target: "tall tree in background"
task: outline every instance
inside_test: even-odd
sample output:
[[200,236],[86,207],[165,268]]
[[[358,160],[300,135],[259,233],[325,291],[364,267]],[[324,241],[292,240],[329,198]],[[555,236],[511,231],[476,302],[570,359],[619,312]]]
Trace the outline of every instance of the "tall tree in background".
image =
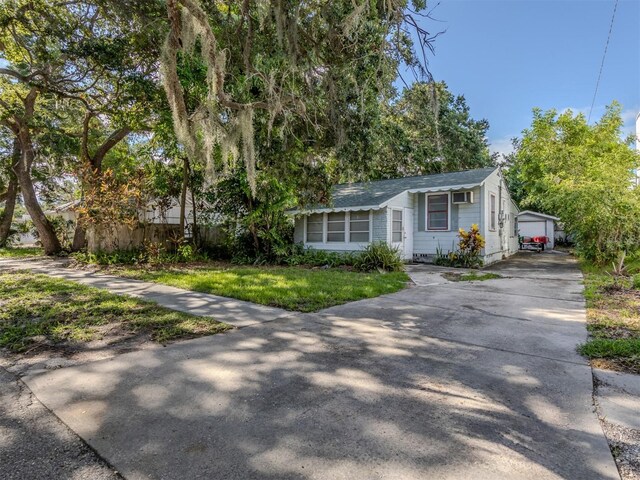
[[14,168],[20,159],[21,154],[17,139],[11,139],[4,134],[0,139],[1,144],[0,147],[0,169],[0,202],[4,202],[4,207],[0,212],[0,247],[6,247],[11,231],[11,226],[18,195],[19,191],[18,181],[14,172]]
[[391,178],[410,175],[420,175],[486,167],[495,164],[495,158],[489,152],[486,135],[489,127],[487,120],[474,120],[470,115],[469,109],[463,96],[456,96],[451,93],[444,82],[430,83],[416,82],[402,92],[397,101],[388,105],[379,125],[377,134],[376,159],[370,171],[369,179]]
[[[389,92],[400,62],[419,66],[407,27],[416,26],[405,0],[378,2],[345,0],[301,2],[290,0],[228,2],[201,2],[197,0],[168,0],[167,15],[170,26],[161,57],[163,82],[172,113],[176,136],[189,157],[207,165],[208,174],[213,180],[219,172],[233,171],[236,160],[243,160],[251,190],[255,195],[257,161],[264,143],[255,143],[263,125],[268,137],[273,133],[300,141],[304,150],[337,147],[337,160],[345,170],[366,170],[367,155],[345,155],[341,150],[349,151],[349,144],[357,143],[358,132],[362,135],[385,97]],[[201,63],[204,79],[202,94],[195,102],[189,102],[185,95],[181,64],[192,57]],[[425,48],[433,38],[418,27],[418,38]],[[281,155],[281,162],[292,164],[305,157]],[[411,5],[418,10],[425,8],[424,1],[415,0]],[[305,160],[313,162],[313,154]]]
[[[0,9],[1,92],[0,124],[17,139],[21,161],[14,168],[23,198],[47,253],[57,253],[62,248],[40,204],[43,194],[68,183],[67,176],[75,176],[82,201],[82,192],[99,184],[104,161],[119,162],[124,151],[143,153],[139,161],[180,162],[182,175],[181,202],[183,206],[194,169],[205,170],[208,182],[237,175],[242,162],[251,194],[256,196],[260,179],[270,185],[275,181],[283,191],[295,191],[301,202],[312,203],[324,197],[332,178],[326,163],[341,176],[363,177],[368,172],[376,143],[371,141],[382,117],[384,103],[392,96],[392,84],[402,63],[420,72],[422,64],[413,49],[411,32],[416,33],[421,49],[428,51],[434,38],[414,20],[426,6],[423,0],[300,2],[289,0],[226,2],[202,2],[198,0],[100,0],[51,3],[45,0],[6,0]],[[162,131],[166,112],[170,110],[173,135],[153,145],[154,138]],[[75,249],[84,243],[84,223],[81,217],[76,230]],[[157,95],[162,84],[165,95]]]
[[559,115],[555,110],[543,111],[535,108],[532,126],[523,132],[523,136],[509,166],[508,177],[520,183],[523,191],[522,206],[536,205],[561,218],[567,232],[575,236],[579,250],[587,258],[601,262],[611,260],[622,250],[633,251],[640,247],[640,189],[632,187],[633,171],[640,166],[640,155],[631,147],[631,140],[622,140],[621,106],[614,102],[599,121],[590,126],[582,114],[575,115],[570,110]]
[[[135,22],[125,15],[117,15],[99,2],[84,1],[52,3],[43,1],[7,0],[0,11],[2,57],[9,64],[0,69],[0,74],[6,79],[2,97],[13,97],[13,103],[3,98],[4,124],[15,132],[23,157],[32,156],[31,162],[22,161],[17,172],[26,206],[35,223],[47,253],[56,253],[61,247],[42,212],[36,195],[31,195],[31,169],[38,152],[34,145],[23,145],[28,139],[25,132],[30,129],[29,137],[42,133],[44,127],[31,120],[45,110],[39,107],[39,102],[49,102],[47,115],[56,114],[62,117],[67,110],[65,134],[79,141],[69,145],[78,149],[72,169],[83,187],[100,175],[105,156],[132,131],[141,129],[152,105],[151,97],[156,88],[150,78],[157,67],[157,60],[147,54],[152,48],[139,41],[145,35],[139,35]],[[77,249],[84,243],[84,222],[80,218],[74,243]],[[16,113],[17,99],[22,99],[22,121]],[[28,95],[18,93],[19,88],[29,90]]]

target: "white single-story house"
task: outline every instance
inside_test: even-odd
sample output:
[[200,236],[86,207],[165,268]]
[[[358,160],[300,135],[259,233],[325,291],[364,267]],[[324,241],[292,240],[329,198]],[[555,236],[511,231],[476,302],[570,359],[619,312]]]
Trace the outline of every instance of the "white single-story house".
[[526,210],[528,211],[523,211],[518,214],[518,221],[520,236],[527,237],[539,237],[544,236],[548,238],[548,242],[545,247],[546,248],[553,249],[555,245],[555,239],[556,235],[555,230],[555,224],[560,218],[553,216],[537,212]]
[[472,224],[477,224],[487,243],[481,254],[484,264],[491,264],[518,251],[517,208],[512,199],[500,169],[494,167],[464,171],[368,182],[336,185],[332,190],[331,204],[289,211],[295,218],[294,240],[308,248],[336,251],[357,251],[374,241],[384,241],[400,250],[404,259],[422,262],[430,262],[439,250],[446,253],[457,249],[459,227],[469,231]]

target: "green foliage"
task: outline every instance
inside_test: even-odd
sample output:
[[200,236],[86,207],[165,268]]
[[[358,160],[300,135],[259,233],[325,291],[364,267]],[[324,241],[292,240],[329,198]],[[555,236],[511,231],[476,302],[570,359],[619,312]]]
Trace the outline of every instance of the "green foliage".
[[[52,226],[57,237],[60,241],[63,248],[68,249],[70,246],[73,239],[73,231],[76,223],[70,220],[66,220],[62,217],[58,215],[53,215],[51,216],[47,216],[49,222]],[[28,222],[28,226],[30,229],[30,233],[37,239],[39,239],[39,233],[33,224],[33,222]]]
[[508,176],[521,184],[523,193],[521,202],[524,207],[539,207],[542,211],[558,215],[564,223],[566,232],[575,237],[578,252],[586,258],[600,263],[611,262],[623,251],[634,251],[640,248],[640,188],[631,188],[634,169],[640,167],[640,156],[632,147],[630,141],[621,141],[621,108],[615,101],[596,125],[589,125],[582,114],[575,115],[570,111],[560,114],[553,110],[544,112],[536,108],[531,128],[526,130],[509,168]]
[[279,249],[277,253],[276,263],[292,266],[323,267],[328,267],[353,266],[356,253],[350,252],[334,252],[323,250],[318,250],[311,248],[305,248],[303,244],[292,244]]
[[493,165],[496,160],[490,155],[486,137],[489,125],[486,120],[477,121],[471,118],[464,96],[454,96],[448,89],[444,82],[434,83],[416,82],[404,90],[396,101],[385,106],[383,115],[377,125],[375,139],[377,149],[366,177],[370,179],[391,178],[410,175],[420,175],[485,167]]
[[624,363],[633,372],[640,373],[640,338],[619,338],[615,339],[601,338],[594,338],[583,344],[578,347],[578,352],[587,357],[593,359],[615,359]]
[[353,266],[360,271],[372,271],[391,272],[404,270],[404,262],[401,257],[399,249],[391,246],[384,242],[373,242],[365,247],[362,252],[357,252],[353,258]]
[[380,271],[403,271],[404,263],[397,248],[390,247],[384,242],[374,242],[361,251],[338,252],[305,248],[303,244],[290,244],[277,248],[271,261],[262,258],[257,260],[252,257],[245,257],[239,256],[233,257],[232,262],[238,264],[264,265],[269,263],[279,265],[315,267],[333,268],[338,267],[352,267],[356,270],[363,272]]
[[640,344],[640,297],[637,292],[640,285],[640,251],[627,256],[626,271],[631,276],[615,275],[614,270],[621,270],[613,265],[598,265],[584,259],[580,264],[585,277],[585,296],[587,303],[587,328],[590,334],[590,340],[578,350],[584,355],[596,360],[596,365],[606,368],[613,368],[640,373],[640,355],[638,351]]
[[279,250],[293,242],[293,221],[283,213],[287,207],[294,205],[294,191],[295,181],[285,178],[277,178],[264,173],[259,173],[257,179],[258,191],[253,196],[244,170],[239,169],[227,178],[216,183],[205,193],[208,206],[203,214],[212,219],[221,219],[229,242],[229,249],[236,263],[270,263],[275,261]]
[[100,265],[104,266],[127,265],[160,264],[167,264],[182,263],[200,261],[205,261],[209,258],[206,252],[199,252],[190,243],[183,243],[178,245],[174,252],[166,251],[162,245],[152,242],[146,242],[142,248],[123,250],[88,252],[75,252],[70,256],[80,263]]
[[433,262],[435,265],[452,267],[457,268],[478,268],[482,266],[482,260],[479,255],[485,244],[485,238],[480,234],[478,224],[473,224],[468,232],[460,228],[458,234],[459,241],[457,250],[444,253],[440,246],[437,247],[435,257]]

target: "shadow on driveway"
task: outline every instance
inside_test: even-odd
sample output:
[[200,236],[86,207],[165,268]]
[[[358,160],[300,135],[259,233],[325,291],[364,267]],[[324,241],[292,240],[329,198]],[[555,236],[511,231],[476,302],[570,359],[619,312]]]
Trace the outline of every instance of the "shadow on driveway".
[[611,479],[619,477],[591,404],[591,371],[574,346],[586,336],[579,284],[574,281],[559,282],[551,291],[544,281],[535,282],[523,293],[512,279],[503,279],[481,283],[414,288],[380,298],[336,307],[317,314],[291,316],[217,336],[175,344],[163,349],[130,353],[111,359],[27,377],[27,383],[38,397],[128,478],[315,479],[497,479]]

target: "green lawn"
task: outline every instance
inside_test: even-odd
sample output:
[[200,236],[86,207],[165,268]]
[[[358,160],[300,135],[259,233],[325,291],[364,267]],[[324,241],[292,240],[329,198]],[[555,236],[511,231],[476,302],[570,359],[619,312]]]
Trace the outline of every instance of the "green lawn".
[[10,273],[0,273],[0,345],[20,353],[40,344],[49,346],[65,342],[78,343],[101,338],[104,333],[122,332],[123,338],[132,332],[148,333],[153,340],[163,343],[170,340],[215,334],[227,330],[230,326],[205,317],[198,317],[164,308],[154,304],[129,297],[116,295],[102,290],[47,276],[23,272]]
[[42,248],[36,247],[13,247],[11,248],[0,248],[0,258],[16,258],[21,257],[40,256],[44,253]]
[[594,366],[640,373],[640,265],[634,257],[628,263],[627,277],[614,278],[609,273],[609,269],[583,263],[582,267],[585,278],[585,296],[587,304],[587,318],[590,337],[587,342],[579,347],[580,353],[591,359]]
[[205,266],[192,267],[134,268],[116,269],[114,273],[128,277],[165,284],[185,289],[225,296],[295,311],[309,312],[351,301],[374,297],[384,294],[395,292],[405,287],[408,277],[404,272],[380,273],[360,273],[337,268],[313,269],[298,267],[251,267],[228,265]]

